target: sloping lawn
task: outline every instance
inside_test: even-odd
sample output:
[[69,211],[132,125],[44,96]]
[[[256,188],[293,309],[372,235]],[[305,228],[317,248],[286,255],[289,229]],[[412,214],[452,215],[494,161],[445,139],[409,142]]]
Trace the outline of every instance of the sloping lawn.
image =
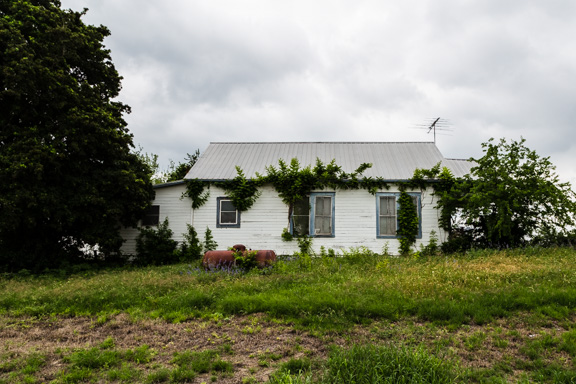
[[[70,276],[28,276],[24,273],[0,280],[1,346],[0,381],[113,382],[254,382],[270,380],[274,382],[341,382],[358,378],[355,382],[576,382],[574,359],[576,355],[576,251],[567,248],[529,249],[500,252],[476,251],[466,255],[423,258],[398,258],[371,254],[361,249],[351,249],[340,257],[293,257],[281,259],[270,269],[245,273],[238,271],[204,271],[196,265],[179,265],[151,268],[131,268],[96,272],[88,270]],[[61,329],[74,322],[84,345],[72,336],[58,344]],[[44,342],[29,340],[30,329],[46,336]],[[150,327],[157,329],[158,339],[150,339],[144,330]],[[187,334],[195,341],[192,345],[175,339]],[[164,337],[174,331],[171,347]]]

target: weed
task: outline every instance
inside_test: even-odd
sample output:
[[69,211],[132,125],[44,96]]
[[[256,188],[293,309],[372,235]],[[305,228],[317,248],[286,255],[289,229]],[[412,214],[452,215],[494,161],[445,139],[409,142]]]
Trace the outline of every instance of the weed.
[[485,333],[481,331],[477,331],[467,338],[464,342],[465,347],[470,350],[478,350],[483,344],[486,339],[486,335]]
[[73,367],[82,368],[93,368],[111,367],[119,365],[121,360],[121,356],[119,352],[114,350],[103,350],[99,348],[93,348],[86,350],[79,350],[65,357],[64,361],[71,363]]
[[148,345],[143,345],[134,349],[128,350],[125,353],[125,358],[126,360],[134,362],[138,364],[145,364],[151,361],[152,357],[156,354],[150,349]]
[[288,372],[290,374],[299,374],[306,371],[310,370],[311,366],[311,362],[309,358],[305,358],[301,359],[291,359],[282,365],[280,370]]
[[143,373],[127,364],[123,363],[121,367],[119,368],[112,369],[107,372],[107,376],[109,380],[117,382],[126,383],[130,383],[139,382]]
[[146,379],[146,383],[152,384],[169,382],[168,381],[170,380],[171,372],[169,369],[165,368],[161,368],[149,374],[148,375]]
[[321,382],[326,383],[344,382],[369,383],[452,383],[456,382],[459,372],[451,362],[433,356],[422,347],[412,349],[405,347],[366,345],[356,345],[348,349],[334,349],[330,354],[327,364],[326,371]]

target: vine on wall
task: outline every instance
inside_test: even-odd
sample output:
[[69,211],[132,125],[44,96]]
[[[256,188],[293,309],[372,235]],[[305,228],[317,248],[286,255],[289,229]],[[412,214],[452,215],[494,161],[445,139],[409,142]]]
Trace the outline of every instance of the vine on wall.
[[453,193],[452,189],[456,183],[456,179],[451,171],[446,167],[440,168],[441,164],[440,162],[430,169],[415,169],[413,176],[406,184],[412,188],[418,188],[422,191],[426,190],[428,186],[432,186],[433,190],[433,195],[437,197],[437,205],[435,206],[439,211],[439,226],[450,234],[452,227],[452,216],[457,207],[454,199],[449,198]]
[[288,207],[288,220],[290,220],[295,204],[308,196],[314,190],[319,190],[327,188],[334,189],[358,189],[363,188],[374,194],[379,189],[383,188],[388,189],[389,185],[381,178],[361,177],[364,172],[373,165],[369,163],[362,163],[353,173],[347,173],[333,160],[329,163],[325,164],[318,158],[314,167],[309,166],[301,168],[298,160],[294,157],[289,164],[281,159],[279,161],[278,168],[271,166],[266,167],[267,175],[265,176],[257,175],[262,184],[268,183],[272,184],[282,200]]
[[186,191],[182,195],[182,197],[189,197],[192,201],[192,208],[195,209],[199,208],[204,205],[207,201],[209,196],[209,191],[204,192],[204,188],[207,187],[209,188],[209,183],[196,179],[190,179],[186,181]]
[[215,182],[214,184],[224,189],[227,195],[232,201],[235,207],[240,211],[245,211],[251,208],[254,203],[262,193],[257,189],[261,184],[260,180],[248,179],[246,178],[243,171],[240,167],[236,166],[237,176],[233,179],[220,182]]
[[[362,177],[363,173],[373,165],[368,163],[362,163],[353,173],[347,173],[333,160],[329,163],[325,164],[318,158],[314,167],[308,166],[301,168],[299,161],[294,157],[289,164],[280,158],[277,167],[271,165],[266,168],[266,175],[257,174],[255,179],[247,179],[241,167],[236,167],[237,175],[234,179],[225,181],[213,182],[213,184],[222,188],[238,210],[243,211],[250,209],[261,194],[258,188],[265,184],[271,184],[277,192],[279,196],[288,207],[288,221],[290,221],[295,204],[309,196],[312,191],[328,188],[333,189],[364,189],[373,195],[379,190],[391,188],[383,178]],[[416,208],[413,203],[411,196],[405,191],[407,188],[425,190],[430,184],[431,180],[435,181],[434,186],[436,194],[448,193],[454,179],[446,167],[440,170],[440,163],[428,170],[422,169],[415,170],[414,175],[410,180],[397,183],[402,191],[399,199],[400,209],[398,213],[399,227],[398,233],[401,254],[409,254],[411,245],[415,244],[419,223]],[[204,191],[205,187],[211,184],[195,179],[186,181],[186,191],[183,195],[192,198],[192,207],[195,209],[200,207],[207,201],[209,193]],[[440,217],[449,222],[451,210],[445,207]]]
[[[289,207],[289,218],[292,213],[294,204],[308,196],[311,191],[328,188],[335,189],[365,189],[374,195],[378,189],[389,189],[389,185],[381,178],[361,177],[364,171],[373,165],[368,163],[362,163],[353,173],[346,173],[333,160],[329,163],[325,164],[318,158],[314,167],[309,166],[301,168],[298,160],[294,158],[288,164],[280,158],[278,167],[272,166],[266,167],[266,175],[257,174],[255,179],[247,179],[241,167],[236,167],[237,175],[234,179],[225,181],[213,182],[213,184],[222,188],[238,210],[243,211],[250,209],[261,194],[258,188],[265,184],[271,184],[275,189],[284,203]],[[186,191],[183,195],[192,199],[192,205],[194,209],[201,207],[208,199],[208,192],[204,192],[204,188],[211,184],[197,179],[186,180]]]
[[400,207],[398,213],[398,228],[397,235],[399,236],[400,248],[400,255],[409,255],[411,246],[415,244],[419,228],[419,223],[416,206],[414,205],[412,197],[404,190],[402,190],[399,199],[399,203]]

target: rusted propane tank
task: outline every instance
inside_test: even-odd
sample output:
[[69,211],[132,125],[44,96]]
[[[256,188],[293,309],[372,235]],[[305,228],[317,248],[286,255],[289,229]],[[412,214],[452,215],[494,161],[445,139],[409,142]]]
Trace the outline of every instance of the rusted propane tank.
[[276,261],[276,255],[274,251],[272,250],[258,250],[256,255],[255,258],[258,263],[258,268],[263,268],[270,265],[274,262]]
[[218,268],[229,267],[235,264],[234,252],[226,250],[226,251],[215,250],[213,251],[207,251],[203,257],[202,264],[205,269],[214,269]]
[[[235,261],[234,252],[241,251],[242,253],[251,252],[250,250],[246,250],[245,246],[241,244],[237,244],[232,247],[235,251],[228,250],[224,251],[223,250],[207,251],[204,255],[202,262],[204,268],[209,269],[213,269],[225,267],[230,267],[235,265]],[[273,263],[276,259],[276,253],[272,250],[258,250],[256,252],[255,259],[257,262],[259,268],[263,268]]]

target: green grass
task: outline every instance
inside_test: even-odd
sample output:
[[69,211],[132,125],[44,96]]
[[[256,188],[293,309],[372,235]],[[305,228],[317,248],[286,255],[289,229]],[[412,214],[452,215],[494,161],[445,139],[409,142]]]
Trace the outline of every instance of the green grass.
[[303,363],[303,367],[294,373],[299,364],[291,363],[283,366],[282,370],[272,377],[271,383],[309,383],[312,376],[319,378],[318,384],[346,383],[367,384],[436,383],[456,383],[461,370],[449,361],[441,359],[429,353],[423,348],[415,348],[397,347],[386,345],[355,345],[350,348],[335,348],[331,353],[324,367],[312,375]]
[[90,276],[74,276],[64,279],[41,277],[3,281],[0,293],[0,310],[11,315],[43,316],[47,314],[74,316],[97,316],[105,321],[107,315],[125,311],[136,318],[162,318],[175,323],[217,312],[226,315],[264,312],[273,317],[295,322],[307,328],[345,329],[351,325],[372,319],[396,319],[408,316],[444,324],[481,324],[522,311],[539,311],[546,316],[561,319],[568,317],[576,306],[576,276],[572,269],[575,256],[574,250],[560,249],[543,250],[529,257],[519,252],[483,252],[457,257],[439,257],[420,260],[379,256],[362,257],[354,254],[341,258],[312,258],[310,267],[303,267],[298,260],[280,261],[271,273],[230,274],[223,272],[207,272],[185,265],[110,271]]
[[181,265],[153,268],[125,269],[90,275],[77,275],[63,279],[45,276],[3,280],[0,285],[0,311],[12,315],[44,316],[48,314],[71,316],[98,316],[99,321],[105,321],[108,316],[124,311],[136,318],[162,318],[175,323],[220,312],[226,316],[235,314],[266,313],[272,317],[295,322],[307,328],[340,330],[371,319],[397,319],[408,316],[443,324],[482,324],[523,311],[535,311],[556,319],[564,319],[573,314],[576,307],[576,275],[572,269],[576,254],[572,249],[543,249],[528,256],[518,251],[500,252],[479,252],[457,257],[439,257],[416,260],[408,258],[390,258],[383,256],[363,257],[361,253],[348,252],[345,258],[312,258],[310,266],[304,266],[297,260],[280,261],[269,273],[232,274],[224,272],[206,272],[194,266]]
[[[187,351],[174,353],[173,358],[169,367],[150,368],[157,365],[149,365],[158,354],[146,345],[127,350],[120,350],[115,347],[112,339],[108,339],[103,343],[93,348],[82,348],[71,351],[61,351],[62,359],[62,367],[55,375],[54,383],[82,383],[86,382],[137,383],[143,382],[152,383],[189,383],[201,373],[212,373],[214,377],[230,375],[233,371],[233,365],[229,362],[221,359],[217,351],[211,350],[200,352]],[[36,353],[32,353],[26,356],[20,356],[12,354],[0,354],[0,383],[39,383],[34,374],[46,365],[46,356]]]
[[[511,377],[519,382],[576,383],[576,329],[573,325],[576,309],[576,251],[568,248],[509,250],[507,251],[474,251],[465,255],[422,258],[393,258],[351,249],[343,257],[283,258],[270,270],[246,273],[206,272],[194,265],[178,265],[150,268],[131,268],[73,275],[64,277],[23,275],[0,279],[0,313],[15,319],[24,316],[47,318],[90,316],[100,326],[121,313],[127,313],[134,319],[162,319],[176,323],[198,318],[219,323],[234,316],[264,313],[267,319],[324,337],[345,336],[356,325],[367,328],[375,343],[333,351],[328,360],[320,363],[292,356],[288,362],[280,362],[283,356],[261,351],[257,360],[262,369],[280,369],[273,379],[278,383],[304,383],[319,375],[335,382],[345,377],[370,377],[378,382],[385,372],[401,381],[411,377],[414,382],[506,382]],[[219,351],[182,351],[173,355],[169,366],[154,366],[158,352],[144,345],[128,350],[119,350],[111,338],[96,347],[68,351],[62,355],[63,366],[55,382],[70,383],[88,381],[168,383],[190,381],[202,374],[217,377],[231,374],[233,367],[219,355],[234,353],[232,344]],[[12,355],[0,353],[0,382],[34,382],[35,373],[47,364],[47,357],[38,353]],[[437,350],[462,350],[461,356],[480,356],[488,349],[501,351],[502,359],[488,368],[463,369],[456,366],[459,359],[438,360]],[[241,333],[248,336],[264,333],[261,323],[242,324]],[[498,321],[510,324],[521,322],[525,332],[495,325]],[[398,360],[415,371],[400,371],[388,362]],[[426,381],[427,374],[449,381]],[[364,364],[367,359],[378,362],[376,367]],[[400,339],[404,347],[393,347]],[[427,341],[428,334],[438,335]]]

